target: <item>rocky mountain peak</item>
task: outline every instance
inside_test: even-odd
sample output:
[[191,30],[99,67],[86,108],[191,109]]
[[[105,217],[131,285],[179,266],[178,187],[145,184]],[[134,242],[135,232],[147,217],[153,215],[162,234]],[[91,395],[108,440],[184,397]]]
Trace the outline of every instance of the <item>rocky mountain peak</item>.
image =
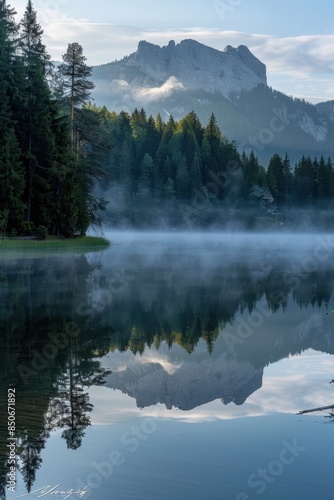
[[[266,66],[251,53],[248,48],[242,45],[235,49],[228,45],[223,52],[191,39],[186,39],[177,44],[172,39],[167,46],[162,47],[145,41],[139,41],[138,50],[124,60],[118,79],[125,79],[128,84],[143,88],[162,86],[171,80],[178,83],[177,89],[192,90],[204,90],[210,93],[220,93],[226,97],[232,92],[239,92],[243,90],[250,90],[260,84],[267,84],[266,71]],[[131,80],[122,76],[128,73],[134,76]],[[134,74],[135,67],[139,73]],[[129,73],[129,68],[133,68]]]
[[[132,114],[135,107],[139,108],[144,107],[146,113],[155,116],[160,113],[166,121],[171,114],[178,121],[192,110],[197,113],[202,123],[206,124],[211,112],[215,113],[219,125],[225,136],[240,143],[245,150],[255,149],[260,161],[264,164],[269,161],[271,154],[278,153],[283,156],[288,150],[292,164],[300,159],[303,154],[333,156],[333,142],[329,139],[333,137],[334,123],[334,101],[319,104],[315,106],[294,99],[267,87],[266,67],[246,46],[241,45],[235,48],[228,44],[222,51],[209,47],[190,38],[178,43],[172,40],[164,47],[144,41],[140,42],[137,50],[120,61],[93,67],[93,78],[95,85],[93,96],[97,104],[104,105],[118,112],[124,110]],[[274,140],[269,144],[262,142],[262,128],[267,129],[270,122],[268,118],[268,110],[273,110],[272,118],[282,116],[282,131],[274,134]]]

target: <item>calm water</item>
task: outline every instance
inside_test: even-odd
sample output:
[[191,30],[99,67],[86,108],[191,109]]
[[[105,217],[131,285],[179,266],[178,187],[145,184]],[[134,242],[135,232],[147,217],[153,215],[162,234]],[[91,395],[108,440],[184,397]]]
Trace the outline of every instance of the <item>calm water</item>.
[[[1,498],[74,498],[148,500],[152,499],[245,500],[257,498],[280,500],[331,498],[333,489],[332,458],[334,429],[329,411],[295,415],[300,411],[334,404],[334,387],[330,383],[334,377],[334,237],[326,235],[259,235],[152,233],[109,233],[113,245],[108,250],[91,254],[28,258],[0,255],[1,402],[0,441]],[[10,453],[7,424],[7,396],[9,387],[15,388],[17,482],[14,492],[7,491]]]

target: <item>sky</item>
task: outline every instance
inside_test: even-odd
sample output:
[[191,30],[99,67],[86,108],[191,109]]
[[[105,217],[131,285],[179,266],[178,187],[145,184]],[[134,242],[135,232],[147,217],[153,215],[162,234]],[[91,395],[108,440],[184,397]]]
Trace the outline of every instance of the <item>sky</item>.
[[[139,41],[144,40],[162,46],[173,40],[177,43],[184,39],[191,38],[222,51],[228,44],[233,46],[246,45],[267,67],[268,85],[287,94],[314,102],[334,99],[334,2],[330,0],[218,0],[94,0],[33,0],[33,5],[38,14],[38,19],[44,30],[44,42],[53,60],[60,60],[66,51],[68,43],[77,42],[82,45],[89,65],[96,65],[111,62],[136,51]],[[23,14],[27,0],[10,0],[9,4],[16,8],[19,20]]]

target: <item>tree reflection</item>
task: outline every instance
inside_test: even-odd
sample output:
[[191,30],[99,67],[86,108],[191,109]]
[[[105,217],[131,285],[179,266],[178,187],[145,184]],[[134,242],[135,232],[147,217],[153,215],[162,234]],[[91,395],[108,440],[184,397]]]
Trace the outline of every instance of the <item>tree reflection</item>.
[[[88,308],[90,277],[99,263],[90,263],[85,256],[76,257],[70,256],[65,258],[6,260],[0,261],[0,312],[1,347],[0,354],[0,383],[2,406],[6,408],[7,388],[14,385],[16,389],[16,427],[18,468],[29,494],[36,479],[36,474],[42,463],[41,453],[52,431],[58,428],[63,429],[62,436],[65,440],[68,448],[75,449],[81,446],[86,428],[91,424],[89,415],[94,408],[89,399],[88,388],[94,385],[103,385],[108,371],[103,370],[92,347],[91,338],[97,335],[97,331],[75,312],[79,305]],[[0,496],[5,499],[8,468],[7,429],[2,418],[0,425],[0,476]],[[78,336],[66,335],[66,328],[76,320]],[[103,339],[100,343],[101,353],[106,351],[107,343]],[[99,334],[105,335],[104,328],[98,328]]]
[[[98,256],[93,260],[83,256],[62,257],[0,261],[0,325],[1,333],[0,368],[1,404],[6,407],[7,387],[14,384],[17,391],[17,419],[18,455],[22,477],[29,493],[41,464],[41,453],[52,430],[60,428],[68,449],[77,449],[81,446],[87,429],[91,424],[92,405],[89,399],[89,387],[103,385],[109,372],[102,369],[99,358],[111,351],[130,351],[135,354],[142,354],[147,347],[178,344],[189,355],[193,353],[200,340],[204,339],[210,356],[214,357],[216,344],[226,327],[244,312],[252,313],[260,301],[266,305],[271,314],[286,310],[291,299],[299,307],[323,308],[326,303],[330,304],[334,285],[334,270],[322,263],[316,272],[306,273],[297,288],[293,279],[281,279],[287,269],[287,262],[275,260],[270,266],[260,260],[249,265],[235,260],[228,265],[219,261],[206,268],[198,261],[188,263],[187,272],[167,256],[161,256],[161,261],[148,265],[135,258],[131,259],[131,268],[109,268],[107,272]],[[312,346],[332,352],[331,338],[323,336],[287,335],[283,329],[272,336],[258,329],[249,341],[256,341],[260,347],[250,360],[247,343],[236,345],[234,354],[226,352],[233,360],[232,366],[247,362],[260,371],[269,363]],[[5,495],[7,453],[6,448],[7,430],[4,418],[0,423],[1,448],[0,452],[1,494]],[[70,322],[77,325],[78,335],[66,337],[48,357],[52,335],[63,335]],[[112,301],[98,303],[98,298],[112,289]],[[21,365],[26,369],[26,380],[18,369]],[[119,278],[120,284],[115,283],[115,275]]]
[[[199,341],[205,339],[208,351],[212,354],[217,339],[228,323],[233,323],[236,316],[245,313],[251,315],[260,301],[270,314],[286,311],[290,299],[302,309],[306,307],[321,308],[330,300],[334,285],[334,269],[319,265],[319,270],[305,275],[301,281],[300,286],[296,287],[294,279],[282,279],[286,271],[285,262],[276,262],[263,273],[263,264],[259,263],[250,267],[240,264],[231,264],[228,271],[219,263],[203,276],[199,265],[197,274],[193,273],[189,277],[172,269],[167,283],[161,280],[159,269],[147,270],[144,284],[141,272],[123,292],[114,296],[112,302],[104,312],[103,321],[110,333],[110,348],[122,351],[130,350],[134,353],[142,354],[146,347],[159,346],[163,342],[170,346],[176,343],[183,347],[187,353],[192,353]],[[282,332],[282,344],[291,342]],[[243,348],[236,346],[237,354],[243,357]]]
[[57,380],[58,396],[50,401],[48,421],[53,427],[65,428],[61,436],[65,440],[69,449],[76,449],[80,447],[87,427],[91,425],[91,421],[88,415],[93,410],[93,406],[90,402],[88,392],[85,392],[84,387],[97,386],[101,386],[105,384],[105,377],[112,372],[102,369],[99,362],[89,359],[80,357],[81,350],[78,344],[71,339],[69,347],[67,351],[68,357],[66,369]]
[[22,440],[18,450],[19,455],[21,463],[19,469],[21,473],[28,493],[30,493],[32,486],[36,479],[36,472],[40,467],[42,463],[42,459],[40,455],[42,450],[45,446],[46,441],[49,436],[49,432],[44,432],[40,438],[35,438],[27,436]]

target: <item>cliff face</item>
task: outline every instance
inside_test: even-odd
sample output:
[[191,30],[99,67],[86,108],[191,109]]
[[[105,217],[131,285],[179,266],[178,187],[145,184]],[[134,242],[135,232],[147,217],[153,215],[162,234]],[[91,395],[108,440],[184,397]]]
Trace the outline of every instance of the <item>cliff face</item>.
[[218,92],[227,98],[230,92],[239,92],[243,90],[250,90],[260,84],[267,84],[266,71],[266,66],[255,57],[246,46],[241,46],[236,49],[228,45],[223,52],[204,45],[189,38],[176,45],[174,41],[170,41],[167,46],[162,47],[144,41],[140,42],[137,51],[121,61],[95,69],[95,77],[102,76],[103,68],[107,71],[112,79],[123,81],[130,85],[133,90],[137,88],[161,86],[171,81],[185,90],[204,90],[210,93]]
[[[189,39],[177,44],[171,40],[167,46],[162,47],[144,41],[140,42],[137,51],[121,60],[93,68],[93,80],[96,87],[92,95],[97,105],[105,105],[116,112],[125,111],[131,114],[136,107],[145,109],[147,116],[160,114],[166,122],[171,114],[178,121],[191,111],[195,111],[203,125],[207,124],[211,113],[214,112],[219,126],[228,140],[235,140],[239,145],[241,153],[244,149],[248,155],[252,149],[263,165],[267,165],[273,154],[278,153],[283,157],[287,151],[292,165],[300,160],[302,156],[319,157],[334,156],[332,139],[334,132],[334,101],[314,105],[292,98],[269,88],[267,84],[266,66],[253,55],[245,45],[234,48],[229,45],[222,51],[211,48],[196,41]],[[278,117],[282,117],[282,126],[274,130],[267,127]]]
[[[242,405],[247,399],[252,394],[262,386],[263,370],[254,368],[250,363],[227,359],[224,354],[213,360],[204,352],[193,361],[189,360],[182,362],[168,356],[172,354],[162,347],[162,352],[155,356],[160,358],[160,362],[142,363],[135,357],[127,359],[128,366],[120,370],[116,366],[112,366],[113,373],[106,378],[106,386],[115,390],[119,390],[135,399],[138,407],[143,408],[160,403],[165,404],[166,408],[170,409],[174,407],[184,411],[188,411],[207,403],[220,399],[224,405],[233,402],[237,405]],[[172,349],[172,353],[178,349]]]

